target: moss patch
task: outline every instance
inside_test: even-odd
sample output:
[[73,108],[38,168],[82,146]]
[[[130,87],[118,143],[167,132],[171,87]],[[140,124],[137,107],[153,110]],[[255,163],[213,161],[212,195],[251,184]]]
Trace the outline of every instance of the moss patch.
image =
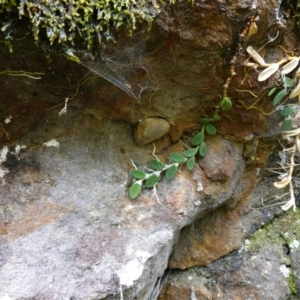
[[247,247],[247,250],[252,251],[256,251],[265,246],[272,244],[278,246],[281,250],[284,245],[288,246],[291,250],[297,245],[297,241],[300,241],[300,210],[298,208],[295,212],[291,211],[285,213],[254,233],[253,235],[249,237],[250,243]]
[[[298,209],[295,211],[290,211],[285,213],[254,233],[253,235],[248,238],[246,249],[251,252],[256,252],[261,248],[265,246],[271,245],[275,245],[282,255],[282,263],[290,267],[291,263],[289,256],[285,254],[288,254],[296,249],[300,249],[300,210]],[[286,278],[291,294],[291,299],[299,299],[292,297],[298,294],[298,289],[293,272],[290,269],[290,275]],[[286,253],[284,254],[284,249]]]
[[38,41],[42,33],[45,34],[51,45],[55,43],[68,45],[67,48],[74,44],[74,39],[77,37],[83,38],[87,45],[88,49],[92,49],[93,45],[107,41],[114,40],[114,32],[121,27],[125,28],[126,32],[130,35],[136,28],[138,22],[146,22],[149,29],[154,17],[159,13],[163,6],[168,3],[174,3],[175,0],[162,1],[132,0],[41,0],[37,1],[29,0],[20,1],[12,0],[0,0],[0,22],[1,30],[5,35],[5,39],[9,39],[14,33],[15,29],[14,27],[18,18],[29,20],[32,33],[36,42]]

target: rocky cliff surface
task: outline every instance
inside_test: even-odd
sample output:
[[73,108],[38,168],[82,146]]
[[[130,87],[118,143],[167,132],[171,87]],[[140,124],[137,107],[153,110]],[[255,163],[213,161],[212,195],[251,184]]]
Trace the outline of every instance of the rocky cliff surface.
[[[296,20],[282,1],[196,1],[192,4],[184,0],[165,6],[154,22],[151,31],[139,29],[130,37],[119,37],[117,43],[102,48],[100,57],[80,47],[78,51],[79,63],[67,60],[62,55],[46,52],[42,42],[36,46],[29,37],[14,40],[12,55],[2,44],[0,56],[0,139],[1,143],[0,232],[0,299],[85,299],[138,299],[286,299],[297,292],[287,283],[282,266],[290,265],[282,258],[290,253],[281,253],[275,246],[265,245],[251,254],[237,252],[247,237],[282,212],[279,206],[261,208],[265,200],[279,193],[273,186],[274,179],[264,167],[276,165],[281,116],[274,112],[267,92],[276,85],[278,75],[263,83],[257,82],[257,70],[245,68],[244,61],[250,57],[245,50],[248,45],[258,49],[267,43],[261,52],[267,62],[275,61],[298,47]],[[227,91],[233,108],[221,114],[221,119],[214,123],[218,134],[206,137],[207,155],[196,162],[196,167],[190,172],[184,166],[171,182],[162,177],[155,190],[146,188],[136,200],[129,199],[128,190],[132,180],[130,172],[134,167],[145,168],[154,155],[166,163],[170,152],[181,152],[186,149],[186,142],[203,127],[198,121],[199,117],[210,117],[220,103],[224,90],[224,84],[231,74],[230,67],[236,70]],[[296,271],[298,263],[297,254],[293,254],[292,265]],[[150,121],[148,127],[137,130],[144,119]],[[294,287],[300,284],[297,274]],[[258,32],[249,33],[256,26]],[[232,256],[223,257],[234,250]]]

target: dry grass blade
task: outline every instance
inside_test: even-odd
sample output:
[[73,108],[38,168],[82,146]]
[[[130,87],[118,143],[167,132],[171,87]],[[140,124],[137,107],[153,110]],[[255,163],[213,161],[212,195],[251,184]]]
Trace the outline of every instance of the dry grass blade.
[[291,181],[291,179],[292,179],[290,175],[286,177],[282,180],[278,182],[276,182],[275,181],[274,186],[278,188],[283,188],[287,186]]

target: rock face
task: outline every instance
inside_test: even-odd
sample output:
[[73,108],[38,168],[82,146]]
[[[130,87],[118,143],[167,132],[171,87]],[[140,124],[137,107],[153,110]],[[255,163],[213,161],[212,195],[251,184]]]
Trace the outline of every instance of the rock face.
[[[231,42],[242,33],[241,23],[246,26],[253,8],[247,1],[229,4],[209,0],[192,3],[181,1],[165,8],[156,20],[150,32],[138,31],[131,39],[122,37],[117,45],[102,49],[102,60],[96,61],[90,54],[83,50],[80,64],[68,61],[60,56],[54,56],[50,64],[31,42],[15,41],[13,54],[1,54],[0,66],[5,72],[1,73],[0,112],[0,151],[0,300],[43,299],[97,299],[156,300],[160,279],[168,268],[184,269],[198,266],[190,282],[180,282],[180,275],[194,270],[172,271],[159,299],[287,299],[289,290],[282,274],[276,271],[280,266],[280,255],[271,247],[262,248],[254,258],[237,253],[233,257],[218,259],[242,246],[245,238],[281,212],[278,208],[253,209],[276,194],[273,187],[273,178],[262,170],[272,149],[272,141],[262,138],[278,133],[278,118],[270,114],[270,99],[264,96],[267,90],[276,84],[276,77],[265,83],[259,85],[256,72],[249,71],[246,81],[244,72],[245,46],[250,44],[263,45],[267,36],[279,34],[278,41],[289,50],[296,44],[295,19],[279,18],[279,10],[285,12],[285,7],[280,7],[281,1],[259,1],[257,10],[261,18],[257,21],[258,33],[245,39],[235,64],[236,72],[228,91],[233,103],[232,109],[221,115],[221,120],[214,122],[218,134],[211,136],[205,134],[207,157],[199,160],[191,173],[183,166],[173,180],[161,179],[155,191],[144,188],[140,197],[133,201],[128,196],[133,164],[144,169],[153,153],[153,145],[148,143],[155,141],[155,155],[164,162],[168,162],[168,153],[185,151],[192,135],[204,127],[198,123],[198,117],[209,117],[218,107],[225,82],[230,73],[228,64],[236,50]],[[266,49],[266,62],[279,58],[283,55],[277,46]],[[154,119],[155,125],[149,139],[147,126],[140,134],[138,129]],[[28,73],[12,73],[6,70],[23,70]],[[134,126],[141,120],[146,120],[139,124],[133,138]],[[293,264],[297,267],[297,257],[294,253]],[[228,260],[226,268],[221,264]]]
[[[167,267],[168,259],[179,230],[207,210],[211,210],[228,200],[243,171],[243,164],[236,160],[234,175],[226,182],[222,183],[210,181],[200,169],[191,174],[184,170],[170,183],[165,182],[159,185],[158,196],[162,205],[158,204],[150,191],[143,194],[137,201],[133,202],[128,198],[125,184],[128,179],[128,172],[131,168],[130,159],[136,150],[135,161],[144,160],[152,151],[151,147],[142,149],[136,147],[130,136],[131,128],[125,122],[109,121],[100,122],[92,116],[83,114],[77,117],[81,127],[76,124],[71,128],[65,123],[69,129],[58,138],[59,147],[41,145],[36,147],[23,150],[18,159],[10,153],[4,165],[10,171],[4,179],[0,195],[2,211],[1,228],[3,249],[2,266],[0,271],[1,283],[1,297],[9,296],[13,299],[32,297],[50,299],[54,297],[58,299],[74,297],[80,299],[104,298],[110,294],[118,294],[122,287],[127,299],[147,299],[156,281]],[[74,125],[71,110],[66,118]],[[97,127],[98,131],[88,136],[87,131]],[[24,139],[21,144],[30,145],[30,140]],[[28,138],[34,138],[36,132],[32,132]],[[196,191],[199,184],[204,188],[200,191]],[[136,280],[142,281],[136,286]]]
[[[288,286],[284,276],[280,271],[280,253],[273,247],[268,248],[263,248],[254,256],[250,257],[236,253],[226,258],[221,259],[217,262],[212,264],[206,268],[196,268],[184,274],[175,271],[170,274],[161,295],[158,299],[163,300],[195,299],[215,300],[220,299],[251,299],[255,300],[266,299],[270,300],[275,299],[280,300],[285,299],[289,299],[290,294]],[[210,280],[213,276],[214,281]]]

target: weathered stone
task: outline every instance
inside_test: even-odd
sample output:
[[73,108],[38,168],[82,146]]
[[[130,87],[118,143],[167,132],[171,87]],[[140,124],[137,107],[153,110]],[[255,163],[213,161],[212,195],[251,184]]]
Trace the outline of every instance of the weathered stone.
[[[195,266],[205,266],[228,253],[239,248],[242,244],[245,238],[255,230],[272,219],[275,213],[268,212],[269,216],[257,210],[248,208],[256,205],[257,198],[269,197],[265,193],[264,188],[265,182],[257,186],[261,179],[257,175],[254,169],[244,173],[238,182],[231,198],[226,206],[209,213],[202,218],[195,221],[193,224],[183,228],[178,241],[169,261],[169,267],[173,269],[184,269]],[[275,188],[271,186],[273,182],[269,182],[270,187],[269,194],[276,193]],[[264,193],[263,197],[261,193]]]
[[171,281],[167,277],[167,282],[164,287],[158,299],[159,300],[174,300],[193,299],[206,300],[210,300],[214,299],[213,296],[213,292],[204,286],[208,281],[204,278],[200,278],[195,274],[193,272],[189,272],[188,277],[186,273],[181,279],[178,271],[173,273],[171,273]]
[[160,295],[159,300],[172,300],[193,299],[191,296],[194,288],[194,299],[202,299],[221,300],[228,299],[243,300],[247,299],[258,300],[288,300],[290,294],[287,282],[280,270],[281,262],[281,255],[276,248],[269,246],[262,249],[254,255],[250,256],[244,253],[235,252],[225,258],[219,260],[205,268],[195,268],[180,272],[176,271],[170,273]]
[[[156,20],[151,32],[141,31],[133,33],[132,39],[124,36],[117,45],[101,47],[101,60],[82,61],[78,64],[66,60],[61,56],[53,56],[50,64],[30,39],[17,39],[13,41],[14,53],[9,55],[1,42],[0,144],[9,146],[10,153],[3,166],[8,172],[0,181],[0,298],[13,300],[30,299],[121,299],[121,291],[125,300],[149,298],[157,278],[163,274],[181,229],[210,212],[211,220],[207,217],[202,220],[210,235],[207,246],[211,248],[215,237],[214,259],[238,245],[245,235],[273,217],[272,211],[245,210],[252,202],[243,202],[231,211],[238,201],[247,197],[249,189],[244,170],[243,145],[217,136],[210,139],[207,135],[208,155],[201,167],[189,172],[181,165],[179,174],[170,182],[163,179],[158,183],[155,196],[152,190],[144,190],[136,202],[129,199],[126,184],[130,179],[129,173],[132,168],[132,159],[137,166],[147,166],[153,150],[153,146],[137,147],[132,141],[132,125],[150,116],[161,116],[172,124],[171,138],[174,143],[185,133],[202,129],[197,121],[200,116],[211,116],[218,105],[229,68],[225,61],[232,58],[233,40],[239,37],[243,21],[245,26],[252,9],[248,1],[232,1],[224,6],[213,0],[195,1],[193,6],[187,1],[178,1],[176,5],[167,6]],[[247,141],[252,137],[264,136],[271,100],[261,96],[276,83],[274,78],[263,84],[258,83],[256,72],[248,72],[245,81],[243,49],[240,54],[236,63],[236,73],[228,90],[233,106],[231,110],[221,115],[221,120],[214,123],[219,133],[234,140]],[[245,40],[245,44],[254,41],[257,46],[264,44],[266,35],[274,37],[278,29],[281,0],[268,1],[259,1],[259,31],[255,36]],[[179,143],[171,146],[167,135],[158,142],[156,155],[166,162],[168,153],[174,149],[179,152],[186,148]],[[277,40],[288,49],[294,49],[298,41],[298,32],[291,31]],[[266,61],[270,62],[283,56],[281,50],[274,46],[266,52]],[[216,290],[195,286],[195,295],[206,297],[215,296]],[[268,194],[271,181],[266,181],[264,190],[254,195],[259,201]],[[9,76],[7,70],[31,72],[24,76]],[[44,143],[55,138],[61,147],[45,147]],[[13,154],[16,144],[26,145],[19,155]],[[182,297],[191,296],[191,286],[183,289]],[[43,73],[40,79],[34,79],[30,74],[37,71]],[[63,109],[67,99],[66,114],[59,117],[58,113]],[[226,287],[220,286],[222,296],[226,298]],[[255,104],[250,92],[259,95]],[[222,241],[230,244],[222,251],[216,248],[223,248]],[[281,22],[280,35],[287,29]],[[222,277],[222,281],[229,285],[233,283]],[[226,208],[211,212],[225,204]],[[246,295],[250,293],[237,285]],[[104,65],[110,76],[101,69]],[[181,267],[189,264],[181,261]],[[264,155],[255,155],[263,160]],[[222,151],[218,151],[215,142]]]
[[[3,164],[10,172],[4,177],[0,192],[0,232],[2,236],[0,251],[3,256],[0,266],[0,298],[6,296],[15,299],[27,297],[37,297],[46,299],[71,297],[87,299],[110,297],[117,300],[120,296],[120,283],[126,299],[147,299],[158,277],[162,275],[165,269],[179,230],[194,220],[200,215],[221,205],[229,199],[236,184],[243,171],[241,163],[234,175],[225,183],[210,182],[201,169],[197,168],[191,173],[184,169],[170,182],[162,180],[157,187],[157,196],[162,204],[158,203],[151,190],[145,190],[139,198],[133,202],[129,199],[124,183],[128,180],[128,173],[132,168],[131,159],[138,164],[146,165],[153,150],[152,147],[138,147],[132,142],[130,123],[98,119],[90,114],[76,114],[77,110],[70,107],[67,115],[63,118],[49,112],[43,123],[19,142],[28,147],[22,150],[19,157],[10,153],[7,160]],[[65,128],[65,132],[56,137],[60,147],[46,147],[44,143],[54,138],[59,128]],[[47,130],[47,135],[43,138],[45,125],[49,122],[55,124]],[[41,141],[38,146],[34,141]],[[182,149],[178,143],[177,149]]]
[[150,143],[160,138],[170,132],[170,124],[164,119],[154,117],[156,118],[147,118],[138,124],[134,130],[134,142],[138,145],[145,145]]
[[[291,276],[292,282],[291,281],[292,286],[294,289],[293,291],[296,297],[300,298],[300,250],[295,247],[293,249],[292,247],[291,260],[291,268],[292,268],[291,272],[292,272]],[[297,239],[296,241],[299,248],[299,242]]]
[[208,140],[208,152],[205,158],[199,160],[199,165],[204,171],[208,178],[212,180],[228,180],[234,173],[239,161],[241,160],[241,154],[244,146],[240,143],[236,143],[232,141],[224,139],[221,135],[216,135]]

